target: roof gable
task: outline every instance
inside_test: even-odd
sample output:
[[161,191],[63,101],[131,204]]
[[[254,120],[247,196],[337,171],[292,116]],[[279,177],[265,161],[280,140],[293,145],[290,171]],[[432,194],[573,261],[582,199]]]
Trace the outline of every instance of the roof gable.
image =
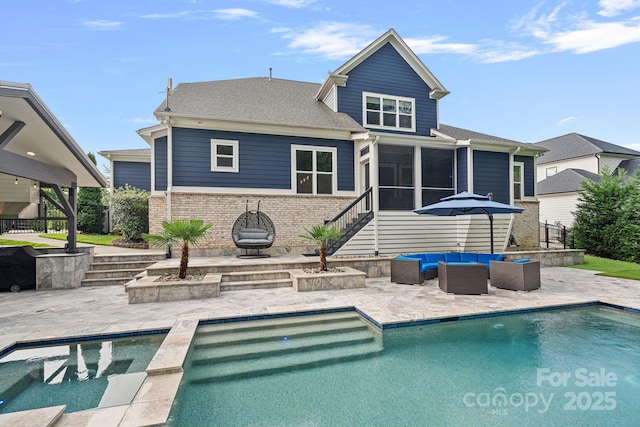
[[558,161],[604,153],[605,154],[614,154],[632,156],[640,156],[640,152],[593,138],[576,133],[571,133],[566,135],[561,136],[538,142],[534,144],[549,149],[539,160],[538,164],[543,164]]
[[423,81],[431,88],[430,97],[433,99],[439,99],[450,93],[400,37],[394,29],[390,29],[329,75],[316,94],[317,99],[321,99],[335,83],[340,86],[346,85],[346,78],[351,70],[355,68],[385,45],[390,44],[402,57]]

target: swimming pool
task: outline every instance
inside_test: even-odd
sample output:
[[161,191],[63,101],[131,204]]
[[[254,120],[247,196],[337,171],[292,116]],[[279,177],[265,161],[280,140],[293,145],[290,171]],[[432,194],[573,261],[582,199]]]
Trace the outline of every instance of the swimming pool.
[[277,426],[371,425],[637,425],[640,411],[640,316],[600,306],[536,312],[387,330],[383,334],[383,350],[369,357],[305,369],[283,369],[276,373],[197,382],[188,363],[169,421],[171,426],[244,425]]
[[0,358],[0,414],[59,405],[67,405],[66,413],[97,407],[105,407],[129,404],[146,375],[145,370],[166,335],[166,331],[155,331],[160,333],[121,337],[115,336],[98,339],[61,339],[47,345],[24,345]]

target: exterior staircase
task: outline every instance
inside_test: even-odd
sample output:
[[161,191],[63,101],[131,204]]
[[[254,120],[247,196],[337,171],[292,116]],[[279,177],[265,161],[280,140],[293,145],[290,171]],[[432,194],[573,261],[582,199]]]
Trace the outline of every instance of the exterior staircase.
[[263,375],[313,367],[374,356],[383,350],[381,335],[372,329],[357,313],[351,311],[316,315],[310,315],[235,323],[228,323],[200,326],[196,334],[189,359],[189,366],[185,374],[190,382],[200,382],[223,381],[238,378]]
[[125,255],[95,255],[85,277],[81,282],[81,286],[85,287],[92,286],[123,285],[130,281],[137,275],[145,271],[147,267],[167,257],[163,254],[127,254]]

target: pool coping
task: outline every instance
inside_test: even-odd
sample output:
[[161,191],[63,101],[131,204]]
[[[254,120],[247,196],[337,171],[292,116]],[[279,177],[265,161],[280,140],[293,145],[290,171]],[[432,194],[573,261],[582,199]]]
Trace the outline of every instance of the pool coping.
[[0,415],[0,425],[8,421],[13,426],[18,419],[25,425],[68,426],[89,425],[114,426],[145,426],[164,425],[168,420],[184,373],[183,366],[198,326],[212,324],[219,324],[325,314],[343,312],[356,312],[366,321],[381,331],[418,326],[528,313],[600,306],[612,308],[640,316],[640,309],[604,300],[590,300],[576,303],[553,304],[517,309],[488,311],[448,316],[435,316],[428,318],[404,321],[378,322],[363,310],[354,305],[257,315],[231,316],[215,318],[208,317],[202,318],[203,314],[193,313],[179,316],[171,328],[142,329],[110,334],[96,334],[55,339],[17,342],[1,350],[0,357],[15,349],[35,347],[41,345],[86,341],[98,339],[127,337],[163,333],[168,333],[145,370],[147,376],[130,404],[103,408],[94,408],[65,414],[66,405],[9,413]]

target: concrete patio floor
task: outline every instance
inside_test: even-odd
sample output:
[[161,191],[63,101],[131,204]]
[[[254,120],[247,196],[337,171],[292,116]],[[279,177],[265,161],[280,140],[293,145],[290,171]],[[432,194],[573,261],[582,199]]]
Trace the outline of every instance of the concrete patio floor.
[[179,316],[187,315],[201,319],[208,319],[315,310],[342,307],[356,307],[381,325],[436,318],[599,301],[640,309],[640,281],[602,277],[590,271],[559,267],[541,268],[541,288],[531,292],[520,292],[489,288],[489,295],[471,296],[446,294],[438,288],[437,279],[427,281],[420,285],[403,285],[392,283],[388,277],[367,279],[365,289],[321,291],[300,293],[290,288],[281,288],[222,292],[220,297],[210,299],[129,305],[123,286],[90,287],[70,290],[40,291],[23,291],[19,293],[0,293],[0,321],[4,326],[0,339],[0,350],[20,341],[46,340],[54,338],[123,332],[171,327]]

